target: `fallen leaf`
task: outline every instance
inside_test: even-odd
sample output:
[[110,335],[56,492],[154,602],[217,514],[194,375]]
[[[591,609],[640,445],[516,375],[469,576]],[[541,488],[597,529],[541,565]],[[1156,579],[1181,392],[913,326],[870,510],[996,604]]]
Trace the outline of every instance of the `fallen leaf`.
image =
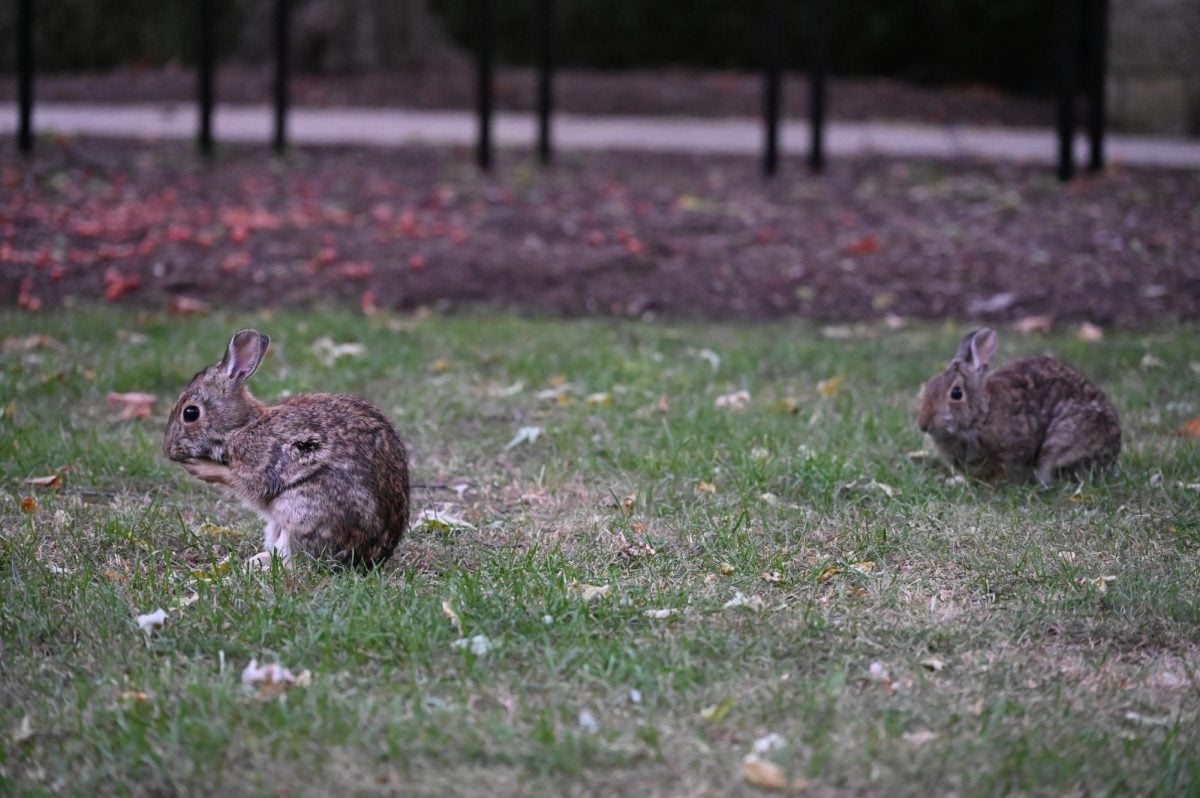
[[695,489],[697,493],[716,493],[716,487],[714,483],[701,481],[696,484]]
[[757,739],[752,746],[752,753],[760,755],[766,754],[776,750],[783,749],[786,745],[786,740],[778,733],[773,732]]
[[651,609],[643,611],[643,616],[653,619],[664,619],[672,616],[678,614],[679,610],[672,608],[667,608],[663,609]]
[[522,444],[535,442],[540,436],[542,432],[542,428],[537,426],[524,426],[519,429],[516,434],[502,450],[506,452]]
[[633,514],[636,507],[637,497],[635,492],[624,497],[620,502],[620,507],[622,514],[627,517]]
[[44,334],[37,334],[23,337],[9,337],[4,339],[2,346],[3,352],[18,351],[26,351],[41,348],[46,348],[61,352],[66,350],[66,345],[56,339]]
[[12,733],[11,738],[13,742],[18,744],[30,739],[34,736],[30,715],[26,714],[19,723],[17,729]]
[[729,576],[735,573],[735,567],[728,563],[722,563],[718,568],[719,573],[725,576]]
[[859,239],[851,242],[845,245],[845,250],[848,254],[859,255],[873,254],[882,248],[882,244],[879,238],[872,234],[869,234]]
[[782,583],[784,578],[782,573],[778,571],[772,571],[768,572],[760,573],[760,578],[764,581],[770,584],[778,584]]
[[746,782],[760,789],[775,791],[786,789],[787,784],[787,776],[781,767],[774,763],[755,754],[750,754],[742,759],[742,775]]
[[476,529],[472,524],[456,516],[435,509],[427,509],[421,511],[412,529],[413,532],[435,531],[445,534],[466,530],[472,531]]
[[140,287],[142,281],[140,277],[135,275],[131,276],[124,275],[114,267],[109,267],[105,272],[103,278],[105,289],[105,299],[111,302],[116,300]]
[[1117,576],[1104,575],[1093,578],[1080,577],[1077,583],[1084,587],[1089,587],[1100,593],[1106,593],[1108,584],[1109,583],[1116,580]]
[[231,537],[240,537],[243,533],[239,530],[218,525],[209,521],[205,521],[200,526],[198,530],[200,534],[218,538]]
[[920,661],[922,662],[920,664],[928,670],[936,673],[941,671],[946,667],[946,663],[938,657],[930,657]]
[[241,680],[245,686],[258,686],[261,697],[268,698],[280,695],[292,686],[304,687],[309,686],[313,680],[310,672],[306,670],[297,675],[278,663],[267,664],[260,666],[256,658],[252,658],[242,673]]
[[818,382],[817,387],[819,394],[824,398],[830,398],[837,394],[844,381],[844,377],[838,375]]
[[1187,420],[1179,429],[1179,433],[1184,436],[1195,439],[1200,439],[1200,416]]
[[607,392],[597,392],[588,395],[585,399],[586,404],[594,406],[610,407],[614,403],[611,394]]
[[167,617],[166,612],[160,608],[153,612],[146,614],[138,615],[136,619],[137,624],[147,636],[152,633],[155,629],[163,625]]
[[719,396],[715,400],[715,407],[719,409],[728,409],[737,411],[742,410],[750,404],[751,400],[751,394],[745,390],[740,390],[735,392]]
[[702,719],[711,723],[718,723],[724,719],[736,705],[736,699],[732,696],[727,696],[718,703],[702,708],[699,714]]
[[56,490],[62,488],[62,477],[60,473],[46,476],[26,479],[24,483],[39,488],[51,488]]
[[585,602],[589,602],[606,597],[611,594],[611,585],[607,584],[598,586],[574,581],[567,585],[569,589],[579,594]]
[[1141,369],[1163,368],[1165,365],[1164,361],[1151,353],[1147,352],[1143,356],[1140,362]]
[[332,367],[338,359],[345,357],[362,357],[366,351],[364,344],[353,342],[338,344],[328,337],[322,337],[313,342],[311,349],[315,356],[327,367]]
[[842,567],[837,565],[829,565],[822,571],[818,577],[819,582],[823,583],[827,582],[835,576],[843,572]]
[[1053,323],[1053,317],[1048,315],[1036,315],[1034,316],[1028,316],[1018,319],[1014,324],[1014,328],[1019,332],[1023,334],[1030,335],[1037,333],[1044,334],[1048,334],[1052,331]]
[[800,405],[797,399],[790,397],[785,397],[769,403],[768,410],[773,413],[786,414],[795,414],[799,412]]
[[935,732],[928,730],[919,730],[911,732],[905,733],[902,736],[904,740],[915,747],[920,747],[938,738],[939,735]]
[[184,316],[207,316],[211,311],[211,305],[204,301],[194,298],[180,295],[176,295],[171,297],[168,303],[168,311],[177,315]]
[[125,701],[131,701],[135,703],[144,703],[148,701],[150,697],[148,693],[143,691],[123,691],[118,694],[118,699]]
[[754,594],[748,597],[740,591],[735,589],[733,597],[723,605],[723,609],[732,609],[744,607],[750,610],[761,612],[766,609],[766,602],[761,596]]
[[28,514],[33,514],[38,508],[39,504],[36,498],[32,496],[27,496],[21,500],[20,504],[22,511]]
[[1078,340],[1089,343],[1094,343],[1103,340],[1104,334],[1102,328],[1089,322],[1084,322],[1080,327],[1076,336]]
[[110,407],[120,409],[119,420],[131,420],[147,418],[151,415],[153,405],[157,402],[157,397],[151,394],[138,392],[131,392],[121,393],[113,392],[108,394],[107,401]]
[[442,611],[449,621],[453,630],[460,635],[463,633],[461,620],[453,608],[449,600],[443,600],[441,605]]
[[848,567],[851,570],[862,575],[870,575],[876,572],[877,566],[875,562],[870,560],[851,563]]

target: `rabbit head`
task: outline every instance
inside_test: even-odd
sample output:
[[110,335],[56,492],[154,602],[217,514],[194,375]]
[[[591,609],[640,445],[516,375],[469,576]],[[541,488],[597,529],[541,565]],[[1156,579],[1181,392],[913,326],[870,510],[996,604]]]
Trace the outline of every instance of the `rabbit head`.
[[224,357],[217,363],[196,374],[181,394],[170,414],[162,450],[170,460],[178,462],[197,459],[225,462],[225,445],[229,437],[263,412],[263,405],[248,392],[245,383],[261,364],[269,345],[269,337],[252,329],[238,331],[231,339]]
[[936,438],[953,438],[963,435],[976,428],[989,411],[989,398],[985,387],[989,368],[997,347],[997,335],[991,328],[983,328],[967,334],[962,340],[955,356],[944,371],[930,379],[925,386],[918,416],[918,427]]

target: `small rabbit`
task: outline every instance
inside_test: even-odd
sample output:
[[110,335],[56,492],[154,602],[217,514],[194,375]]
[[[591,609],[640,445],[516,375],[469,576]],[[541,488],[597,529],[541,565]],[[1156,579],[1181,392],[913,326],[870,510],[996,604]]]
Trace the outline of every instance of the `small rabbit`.
[[249,328],[234,335],[222,360],[198,373],[183,391],[169,416],[163,446],[164,454],[201,480],[223,485],[266,520],[266,549],[251,561],[268,569],[274,552],[287,564],[294,549],[368,569],[388,559],[409,524],[409,487],[406,448],[391,424],[375,406],[349,395],[317,394],[296,395],[272,407],[252,396],[244,384],[260,365],[270,344],[268,336]]
[[966,334],[949,366],[925,385],[918,417],[918,427],[930,436],[942,458],[972,476],[987,480],[999,477],[1024,480],[1031,472],[1042,486],[1049,486],[1056,472],[1080,473],[1093,467],[1104,468],[1115,462],[1121,447],[1121,433],[1117,411],[1101,391],[1082,374],[1054,357],[1037,357],[1015,361],[991,372],[990,363],[998,345],[995,331],[985,328]]

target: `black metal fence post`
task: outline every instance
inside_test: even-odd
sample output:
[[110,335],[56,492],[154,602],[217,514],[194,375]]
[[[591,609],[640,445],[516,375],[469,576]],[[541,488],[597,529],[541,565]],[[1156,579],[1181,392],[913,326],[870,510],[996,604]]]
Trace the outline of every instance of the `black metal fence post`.
[[214,13],[212,0],[198,0],[197,6],[198,20],[198,52],[197,67],[199,119],[197,140],[198,148],[203,155],[211,155],[213,148],[212,122],[214,98]]
[[780,0],[767,0],[764,17],[764,71],[763,75],[764,105],[764,139],[763,174],[770,177],[777,173],[779,156],[779,137],[782,72],[782,19]]
[[287,120],[289,93],[289,64],[290,0],[276,0],[275,13],[275,52],[274,99],[274,126],[273,149],[276,154],[284,154],[287,146]]
[[554,28],[554,0],[539,0],[537,7],[539,39],[539,59],[537,100],[538,118],[538,136],[537,147],[539,160],[543,165],[549,164],[552,158],[551,127],[551,116],[553,108]]
[[32,151],[33,143],[32,120],[33,96],[34,49],[33,38],[33,0],[20,0],[18,11],[17,31],[18,41],[18,94],[19,110],[18,147],[21,152],[28,153]]
[[828,66],[829,10],[825,0],[814,0],[810,3],[811,17],[809,21],[811,54],[809,95],[810,111],[810,137],[809,168],[814,173],[821,173],[825,167],[824,131],[827,97],[826,87]]
[[1088,0],[1087,28],[1088,76],[1087,122],[1089,145],[1089,171],[1097,172],[1104,168],[1105,159],[1104,144],[1106,117],[1105,91],[1106,87],[1109,0]]
[[1073,179],[1075,168],[1073,147],[1076,123],[1075,108],[1077,83],[1078,41],[1078,25],[1077,0],[1056,0],[1055,6],[1056,22],[1056,40],[1058,73],[1057,78],[1057,127],[1058,149],[1058,177],[1061,182]]
[[489,171],[492,163],[492,138],[491,134],[493,66],[492,41],[492,0],[478,0],[477,5],[479,11],[478,30],[477,78],[478,144],[478,163],[481,170]]

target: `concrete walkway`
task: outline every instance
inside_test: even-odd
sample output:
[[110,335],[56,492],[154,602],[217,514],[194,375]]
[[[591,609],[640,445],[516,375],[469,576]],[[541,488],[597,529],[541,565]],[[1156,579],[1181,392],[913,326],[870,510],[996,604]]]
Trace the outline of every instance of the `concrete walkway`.
[[[971,158],[1055,164],[1057,141],[1052,130],[888,123],[834,122],[826,127],[826,148],[830,157],[871,154],[955,159]],[[553,122],[554,147],[560,150],[612,150],[759,155],[763,149],[762,122],[755,119],[557,115]],[[301,145],[360,144],[395,146],[418,143],[471,146],[476,142],[476,118],[471,112],[348,108],[334,109],[294,108],[289,116],[289,141]],[[197,111],[193,105],[107,105],[42,103],[35,106],[34,131],[141,139],[190,139],[197,133]],[[1109,163],[1200,169],[1200,141],[1114,135],[1105,140]],[[267,106],[218,106],[213,122],[218,142],[269,142],[272,129],[271,112]],[[535,137],[535,118],[528,113],[499,113],[494,117],[493,138],[498,147],[531,148]],[[788,156],[802,156],[807,152],[809,128],[803,121],[787,121],[781,129],[781,151]],[[0,135],[14,135],[18,124],[15,104],[0,104]],[[1082,136],[1076,143],[1080,164],[1086,155]]]

